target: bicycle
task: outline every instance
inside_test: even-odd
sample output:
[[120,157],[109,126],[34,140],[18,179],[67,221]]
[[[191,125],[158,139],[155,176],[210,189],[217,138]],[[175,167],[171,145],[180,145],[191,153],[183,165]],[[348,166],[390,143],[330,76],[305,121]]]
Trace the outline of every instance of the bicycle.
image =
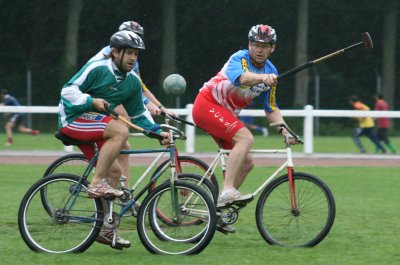
[[[54,174],[41,179],[28,190],[21,203],[18,215],[18,223],[21,236],[30,249],[34,251],[55,253],[82,252],[89,248],[96,238],[102,226],[113,230],[114,236],[112,247],[119,248],[116,244],[116,230],[119,225],[121,218],[155,182],[161,174],[154,176],[134,197],[131,189],[129,201],[121,208],[119,213],[114,212],[114,198],[106,198],[109,210],[106,214],[100,199],[89,198],[87,194],[88,177],[97,159],[96,154],[87,167],[83,176],[78,176],[66,173]],[[163,127],[169,129],[169,147],[150,150],[124,150],[128,153],[166,152],[170,154],[170,180],[154,188],[144,199],[139,208],[145,211],[139,211],[137,218],[137,228],[140,239],[146,248],[152,253],[175,254],[195,254],[201,252],[209,243],[214,235],[216,223],[216,212],[214,202],[203,189],[185,179],[191,179],[191,174],[182,174],[178,177],[175,167],[174,139],[177,133],[183,135],[177,128],[167,125]],[[160,135],[143,129],[134,125],[113,113],[119,119],[150,137],[160,139]],[[201,215],[201,222],[197,221]]]
[[[293,162],[291,144],[285,143],[285,149],[279,149],[251,150],[251,153],[259,153],[282,154],[286,154],[286,161],[279,167],[251,194],[253,196],[247,201],[241,202],[237,202],[221,207],[217,208],[218,222],[217,228],[220,232],[229,233],[221,228],[226,225],[233,225],[238,219],[240,210],[253,200],[260,194],[256,208],[256,219],[257,227],[261,235],[266,242],[272,245],[277,245],[295,247],[311,247],[316,245],[326,237],[330,230],[334,222],[336,211],[335,201],[332,193],[328,187],[320,178],[305,172],[295,172]],[[224,174],[226,166],[226,157],[230,152],[230,150],[220,149],[217,155],[211,163],[207,172],[202,178],[206,180],[208,174],[213,174],[219,164],[222,168],[222,174]],[[286,129],[298,143],[303,143],[299,136],[294,133],[285,123],[280,124],[271,124],[271,126],[279,126]],[[286,169],[287,173],[281,176],[277,176]]]
[[[158,174],[160,174],[159,179],[169,179],[169,167],[171,166],[170,159],[162,160],[167,152],[160,152],[158,154],[139,178],[133,187],[129,191],[129,187],[125,187],[126,176],[121,176],[119,184],[119,188],[126,193],[124,196],[118,198],[117,204],[123,206],[128,201],[131,191],[136,190],[137,186],[152,172],[151,179]],[[80,176],[84,175],[85,171],[89,167],[89,162],[82,153],[75,153],[65,155],[53,161],[43,174],[44,177],[57,173],[68,173]],[[191,175],[185,177],[185,181],[199,182],[202,176],[207,172],[208,164],[201,160],[195,157],[186,155],[179,155],[178,150],[176,145],[174,145],[175,159],[175,166],[178,174],[185,173],[191,173]],[[209,183],[202,184],[203,187],[215,202],[218,196],[218,182],[216,177],[214,174],[210,174],[207,178],[215,188],[215,189],[209,187]],[[58,132],[54,135],[66,145],[79,145],[81,142],[71,139],[69,139]],[[166,125],[169,125],[171,120],[182,122],[182,119],[164,113]],[[132,155],[137,154],[132,150],[127,151],[123,149],[122,154]],[[129,212],[136,216],[138,208],[138,204],[135,204],[135,207]],[[98,148],[92,141],[87,144],[93,145],[96,153],[98,152]],[[156,182],[149,188],[149,192],[155,188]],[[183,180],[183,175],[178,177]],[[150,149],[147,153],[153,153]],[[184,134],[179,131],[180,136]],[[94,174],[94,169],[90,172]],[[179,136],[177,139],[181,139]]]
[[[56,173],[68,173],[78,175],[80,176],[84,174],[85,170],[88,166],[89,162],[82,153],[72,153],[60,157],[51,163],[44,173],[43,177]],[[177,148],[175,144],[176,164],[176,170],[180,173],[184,172],[193,173],[203,176],[208,168],[208,164],[196,157],[185,155],[179,155]],[[152,177],[161,171],[166,172],[170,164],[170,160],[166,159],[160,163],[161,159],[165,156],[166,152],[160,152],[151,163],[151,168],[149,167],[144,174],[140,176],[140,179],[149,174],[150,171],[157,165],[158,165],[153,172]],[[163,113],[165,117],[165,124],[170,126],[170,121],[174,120],[178,122],[185,122],[182,119]],[[217,192],[219,188],[217,179],[214,174],[207,177],[216,188]],[[69,141],[64,139],[60,139],[68,145],[77,145],[78,143],[74,141]],[[120,189],[126,189],[123,185],[124,177],[121,177]],[[56,137],[64,138],[57,134]],[[96,152],[98,151],[96,146],[94,146]]]

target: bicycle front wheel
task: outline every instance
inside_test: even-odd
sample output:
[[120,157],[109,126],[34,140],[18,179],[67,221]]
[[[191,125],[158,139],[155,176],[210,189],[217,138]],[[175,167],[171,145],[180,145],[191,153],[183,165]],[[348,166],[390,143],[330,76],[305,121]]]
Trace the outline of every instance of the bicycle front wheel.
[[329,232],[333,224],[335,217],[335,202],[332,193],[324,182],[320,179],[310,174],[295,172],[293,175],[293,179],[295,194],[295,207],[292,207],[290,196],[289,180],[287,174],[276,179],[267,186],[262,193],[259,198],[256,210],[256,218],[258,230],[264,239],[270,244],[294,247],[311,247],[316,245],[324,239]]
[[[41,179],[30,188],[25,195],[20,205],[18,216],[18,223],[21,236],[30,249],[37,252],[61,253],[78,252],[83,252],[93,243],[99,232],[102,225],[103,215],[100,199],[92,199],[87,197],[87,182],[81,183],[79,176],[64,173],[52,175]],[[42,191],[46,189],[47,207],[49,208],[44,207],[42,200]]]
[[[199,187],[191,183],[184,181],[177,181],[172,185],[168,182],[158,186],[146,197],[142,204],[138,215],[137,226],[139,237],[146,249],[152,253],[159,254],[196,254],[202,251],[211,241],[216,229],[216,212],[214,204],[210,197]],[[163,218],[158,218],[157,211],[163,212]],[[165,223],[165,217],[174,222],[169,223]],[[198,219],[201,218],[203,222],[199,223],[193,221]]]

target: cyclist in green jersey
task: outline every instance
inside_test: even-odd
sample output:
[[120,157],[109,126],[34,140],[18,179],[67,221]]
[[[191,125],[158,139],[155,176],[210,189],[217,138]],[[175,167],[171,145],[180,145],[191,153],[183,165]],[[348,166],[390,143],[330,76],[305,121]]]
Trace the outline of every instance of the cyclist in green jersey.
[[[92,182],[88,188],[89,196],[99,198],[110,195],[118,197],[123,195],[122,191],[117,189],[122,170],[121,166],[116,159],[122,147],[127,141],[129,134],[128,128],[120,122],[106,115],[106,106],[113,108],[121,104],[126,110],[133,123],[143,128],[162,133],[158,125],[149,120],[144,114],[145,110],[142,100],[141,83],[137,75],[131,71],[136,62],[140,50],[144,50],[145,46],[141,38],[132,31],[120,31],[111,36],[110,43],[112,49],[109,58],[87,63],[63,88],[61,92],[61,99],[59,105],[59,127],[61,132],[72,138],[83,141],[94,141],[100,150],[98,160]],[[102,229],[98,241],[108,244],[112,243],[112,233],[106,229]],[[91,159],[95,153],[92,145],[79,145],[87,159]],[[123,247],[129,247],[131,242],[118,237],[117,244]]]

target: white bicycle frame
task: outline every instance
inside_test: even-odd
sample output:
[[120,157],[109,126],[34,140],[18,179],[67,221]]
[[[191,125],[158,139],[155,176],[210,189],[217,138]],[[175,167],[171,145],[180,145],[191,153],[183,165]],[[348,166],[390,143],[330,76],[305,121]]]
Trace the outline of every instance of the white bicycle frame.
[[[267,178],[256,190],[252,193],[253,197],[257,196],[266,186],[282,172],[285,168],[288,169],[288,174],[293,168],[292,151],[290,145],[284,149],[251,149],[249,153],[256,154],[286,154],[286,161]],[[217,155],[214,159],[210,165],[203,178],[207,178],[207,176],[211,176],[215,171],[219,164],[221,165],[223,175],[226,169],[226,162],[227,156],[232,150],[223,149],[219,149]]]

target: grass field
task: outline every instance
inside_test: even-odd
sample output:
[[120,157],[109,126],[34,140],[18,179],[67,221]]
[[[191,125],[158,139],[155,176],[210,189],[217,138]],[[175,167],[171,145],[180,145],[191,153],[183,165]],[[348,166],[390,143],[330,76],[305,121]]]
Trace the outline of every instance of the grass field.
[[[17,224],[17,212],[21,199],[29,186],[39,178],[47,166],[31,165],[1,165],[1,177],[0,196],[2,204],[0,208],[0,259],[2,264],[139,264],[258,264],[280,265],[291,264],[301,265],[318,264],[349,264],[353,265],[377,264],[381,265],[400,264],[400,241],[399,235],[400,227],[399,180],[400,176],[397,168],[325,167],[297,167],[297,171],[309,172],[321,177],[331,189],[335,197],[337,208],[336,220],[330,233],[319,245],[313,248],[287,248],[270,246],[260,236],[255,223],[255,203],[251,204],[241,212],[239,219],[235,225],[237,232],[228,236],[217,232],[212,242],[201,254],[194,256],[168,256],[152,255],[142,246],[137,234],[135,218],[123,219],[121,226],[121,235],[133,243],[132,247],[123,251],[116,251],[107,246],[96,243],[84,253],[77,255],[61,255],[37,254],[30,251],[19,235]],[[253,190],[261,180],[263,176],[273,170],[269,167],[258,167],[252,171],[242,188],[243,192]],[[136,172],[144,169],[135,168]]]
[[[52,134],[43,134],[38,137],[34,137],[30,135],[19,134],[15,134],[14,139],[14,144],[8,147],[4,146],[6,139],[5,134],[0,134],[0,150],[63,150],[63,146],[61,142],[55,138]],[[322,137],[314,137],[314,153],[360,153],[352,141],[351,137],[331,137],[326,136]],[[262,136],[256,135],[254,145],[255,148],[279,148],[283,147],[283,141],[282,137],[275,135],[266,138]],[[196,152],[213,152],[217,150],[217,147],[215,143],[209,135],[197,135],[195,141],[196,145],[195,148]],[[131,137],[130,141],[132,148],[157,148],[160,146],[156,140],[145,137]],[[369,153],[374,153],[375,149],[372,143],[366,138],[362,138],[362,141]],[[400,150],[400,137],[392,137],[391,139],[394,145]],[[185,150],[185,142],[179,141],[176,143],[181,151]],[[303,146],[295,146],[293,150],[296,152],[303,152]]]

